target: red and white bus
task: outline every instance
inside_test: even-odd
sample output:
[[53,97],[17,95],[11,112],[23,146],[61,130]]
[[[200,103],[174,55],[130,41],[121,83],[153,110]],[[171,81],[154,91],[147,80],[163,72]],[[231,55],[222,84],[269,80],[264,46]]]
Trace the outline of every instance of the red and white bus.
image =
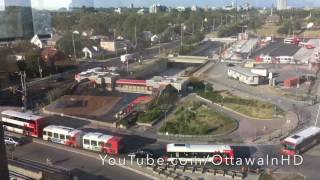
[[1,120],[3,123],[4,130],[29,136],[37,137],[41,137],[42,135],[42,130],[44,126],[44,124],[43,117],[31,114],[32,113],[24,113],[16,111],[10,110],[6,110],[1,112]]
[[169,162],[179,161],[188,162],[195,162],[193,161],[202,162],[210,162],[217,161],[226,162],[226,158],[234,158],[234,152],[230,145],[213,145],[183,144],[167,144],[166,151],[166,160]]
[[108,135],[96,132],[89,132],[91,133],[86,133],[83,137],[82,147],[84,149],[111,154],[117,155],[118,154],[123,150],[123,146],[122,139],[119,137]]
[[75,147],[82,147],[82,137],[84,133],[83,131],[76,129],[68,127],[63,126],[49,125],[43,129],[43,140],[50,141],[56,143],[70,146]]
[[306,129],[305,129],[286,138],[281,142],[282,146],[281,153],[287,155],[293,155],[300,154],[304,152],[313,146],[320,142],[320,128],[316,127],[310,127]]

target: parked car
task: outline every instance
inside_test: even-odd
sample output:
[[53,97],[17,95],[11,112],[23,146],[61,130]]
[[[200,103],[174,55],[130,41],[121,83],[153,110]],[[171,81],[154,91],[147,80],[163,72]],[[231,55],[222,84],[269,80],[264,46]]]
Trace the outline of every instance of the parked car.
[[152,150],[146,149],[141,149],[139,150],[138,150],[134,152],[129,153],[129,155],[134,155],[136,159],[137,158],[145,158],[149,157],[150,158],[154,158],[155,156]]
[[20,138],[15,137],[11,136],[6,136],[4,139],[5,144],[7,145],[11,145],[18,146],[23,144],[23,140]]

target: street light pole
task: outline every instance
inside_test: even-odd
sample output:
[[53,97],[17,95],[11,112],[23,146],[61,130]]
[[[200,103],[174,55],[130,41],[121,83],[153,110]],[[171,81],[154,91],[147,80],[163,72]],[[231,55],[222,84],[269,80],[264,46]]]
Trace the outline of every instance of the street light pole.
[[79,34],[79,32],[77,31],[73,31],[72,34],[73,47],[74,59],[77,60],[76,55],[76,49],[75,45],[74,34]]
[[26,111],[27,109],[27,93],[26,78],[26,72],[24,71],[19,73],[21,82],[22,92],[23,109],[23,111]]
[[320,103],[319,106],[316,118],[315,125],[316,127],[318,123],[318,121],[320,110]]

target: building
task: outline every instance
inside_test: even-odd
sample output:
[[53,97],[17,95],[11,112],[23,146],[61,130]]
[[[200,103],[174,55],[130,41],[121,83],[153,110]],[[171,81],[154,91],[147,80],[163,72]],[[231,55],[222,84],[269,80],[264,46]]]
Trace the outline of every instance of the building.
[[82,72],[75,75],[75,81],[80,82],[84,80],[89,80],[93,83],[97,85],[99,85],[106,88],[107,90],[112,91],[113,91],[115,81],[119,75],[116,72],[109,69],[106,69],[98,67],[96,68],[89,69],[86,71]]
[[114,12],[120,14],[122,13],[122,8],[119,7],[119,8],[114,9]]
[[196,12],[198,9],[199,8],[195,5],[194,4],[191,8],[191,12],[192,11]]
[[182,92],[182,91],[186,90],[187,85],[189,81],[189,78],[187,77],[178,77],[158,76],[154,76],[154,77],[146,81],[146,85],[153,88],[154,89],[158,89],[161,87],[165,87],[169,85],[173,86],[174,88],[178,90],[178,92]]
[[0,39],[6,38],[21,39],[28,39],[33,37],[34,35],[33,14],[32,16],[31,0],[4,0],[3,2],[4,8],[4,12],[1,12],[1,16],[0,19],[4,19],[3,20],[0,24]]
[[56,47],[57,43],[62,37],[62,36],[57,34],[53,34],[50,39],[47,40],[47,47],[54,48]]
[[156,13],[165,12],[167,9],[167,7],[159,4],[152,4],[154,5],[150,6],[149,11],[149,13]]
[[178,6],[177,8],[176,6],[176,10],[179,12],[185,12],[186,10],[186,8],[182,6]]
[[148,86],[146,80],[140,80],[122,79],[118,79],[120,80],[116,80],[115,85],[115,90],[119,91],[120,92],[132,93],[145,94],[152,94],[153,92],[153,88],[152,86]]
[[277,0],[277,10],[284,10],[288,9],[288,0]]
[[89,7],[94,7],[94,0],[72,0],[70,4],[69,5],[69,9],[74,10],[74,9],[78,9],[84,7],[91,8]]
[[109,52],[113,52],[112,53],[125,51],[129,46],[129,48],[131,47],[130,42],[130,41],[122,39],[118,39],[114,41],[113,40],[101,39],[100,42],[100,47],[105,50]]
[[84,58],[87,59],[91,59],[97,57],[100,53],[100,49],[96,46],[87,46],[83,48],[82,51],[84,54]]
[[250,71],[252,70],[244,68],[236,67],[232,67],[230,68],[229,68],[227,73],[228,77],[232,78],[249,85],[259,85],[261,83],[262,79],[261,75],[256,74]]

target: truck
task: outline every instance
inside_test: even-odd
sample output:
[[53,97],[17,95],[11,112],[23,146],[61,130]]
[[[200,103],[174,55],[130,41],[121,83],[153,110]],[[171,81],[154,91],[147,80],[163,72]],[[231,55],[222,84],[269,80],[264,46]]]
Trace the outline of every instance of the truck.
[[134,59],[134,58],[133,54],[124,54],[123,56],[122,54],[120,58],[121,62],[126,63],[124,62],[128,62]]

